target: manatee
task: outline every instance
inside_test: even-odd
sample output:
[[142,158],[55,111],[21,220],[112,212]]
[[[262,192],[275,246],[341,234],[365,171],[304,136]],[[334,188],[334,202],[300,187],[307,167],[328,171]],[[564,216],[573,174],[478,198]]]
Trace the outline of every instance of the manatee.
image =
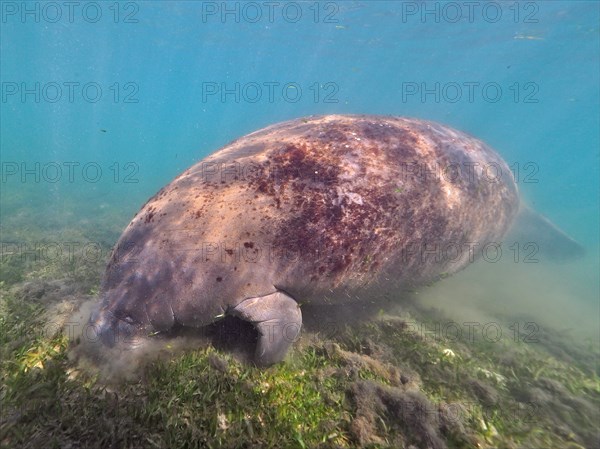
[[186,170],[151,198],[129,223],[113,250],[101,286],[99,303],[89,320],[105,345],[132,346],[146,338],[155,338],[179,327],[203,327],[230,315],[253,324],[258,336],[254,358],[257,365],[269,365],[281,361],[302,329],[301,305],[353,304],[385,298],[458,272],[480,257],[484,248],[499,244],[521,208],[517,187],[507,164],[485,143],[467,134],[435,122],[403,117],[358,115],[309,116],[269,126],[234,141]]

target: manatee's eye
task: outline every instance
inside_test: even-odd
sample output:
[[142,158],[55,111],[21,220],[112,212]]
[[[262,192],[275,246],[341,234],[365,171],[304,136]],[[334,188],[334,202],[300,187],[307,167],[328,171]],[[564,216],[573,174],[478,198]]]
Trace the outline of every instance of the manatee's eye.
[[133,319],[130,315],[126,315],[123,319],[126,323],[131,325],[134,324],[134,320]]

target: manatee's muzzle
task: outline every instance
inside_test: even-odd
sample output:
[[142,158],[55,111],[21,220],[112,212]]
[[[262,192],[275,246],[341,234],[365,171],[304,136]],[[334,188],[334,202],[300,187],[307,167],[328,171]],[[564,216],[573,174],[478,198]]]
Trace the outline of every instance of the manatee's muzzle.
[[135,325],[118,318],[109,311],[100,309],[95,311],[91,314],[89,322],[90,332],[88,332],[88,337],[101,342],[106,346],[112,348],[116,346],[123,347],[127,347],[136,346],[138,339],[138,333]]

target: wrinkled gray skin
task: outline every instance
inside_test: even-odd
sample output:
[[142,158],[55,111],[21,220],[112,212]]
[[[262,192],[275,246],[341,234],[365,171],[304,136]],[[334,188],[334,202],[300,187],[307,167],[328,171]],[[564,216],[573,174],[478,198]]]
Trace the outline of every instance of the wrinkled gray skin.
[[203,327],[229,314],[253,323],[259,335],[255,358],[257,364],[268,365],[282,360],[301,328],[300,303],[331,304],[371,301],[461,270],[477,257],[486,243],[500,241],[520,208],[517,190],[508,166],[493,150],[477,139],[437,123],[398,117],[333,115],[300,119],[277,124],[240,138],[188,169],[156,194],[139,211],[123,233],[108,264],[101,291],[101,302],[90,318],[106,345],[130,345],[150,335],[165,332],[177,326]]

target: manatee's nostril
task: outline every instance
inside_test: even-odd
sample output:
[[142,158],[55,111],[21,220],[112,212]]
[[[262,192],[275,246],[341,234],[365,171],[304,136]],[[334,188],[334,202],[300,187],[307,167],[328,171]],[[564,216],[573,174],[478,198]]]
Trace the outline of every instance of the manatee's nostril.
[[106,346],[111,347],[124,344],[126,345],[131,344],[135,337],[136,329],[134,319],[130,316],[126,316],[120,319],[115,317],[112,313],[105,311],[96,311],[91,314],[89,322],[89,329],[87,333],[89,338],[95,341],[99,341]]

